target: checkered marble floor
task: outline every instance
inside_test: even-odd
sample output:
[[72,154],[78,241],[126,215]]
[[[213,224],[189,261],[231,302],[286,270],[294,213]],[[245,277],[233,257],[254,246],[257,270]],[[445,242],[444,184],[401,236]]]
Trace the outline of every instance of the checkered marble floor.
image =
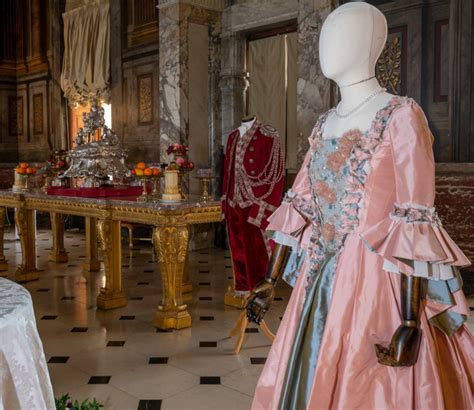
[[[191,253],[189,267],[194,290],[191,298],[187,301],[193,320],[193,328],[170,332],[157,332],[151,323],[161,294],[159,270],[151,245],[144,242],[131,249],[124,242],[123,251],[123,287],[129,299],[128,307],[109,311],[97,310],[95,304],[96,295],[104,282],[104,271],[89,274],[82,271],[82,263],[85,253],[85,239],[83,233],[67,232],[65,236],[66,247],[69,252],[69,263],[57,264],[48,262],[48,251],[52,244],[51,233],[40,229],[37,242],[38,267],[43,270],[40,280],[25,284],[33,298],[38,328],[43,344],[56,397],[68,393],[79,400],[95,397],[109,409],[249,409],[256,383],[269,350],[269,341],[256,327],[249,328],[240,356],[233,354],[235,339],[226,338],[239,316],[239,310],[224,306],[223,299],[226,288],[232,281],[231,264],[228,253],[214,248]],[[267,324],[276,332],[290,294],[290,288],[280,282],[273,308],[267,315]],[[20,260],[20,245],[12,232],[6,232],[5,253],[9,262],[9,271],[1,274],[13,280],[15,266]],[[474,331],[474,317],[470,317],[469,328]],[[474,298],[469,303],[474,311]]]
[[[159,332],[151,325],[161,294],[159,267],[150,244],[146,242],[137,243],[131,250],[124,240],[122,257],[123,287],[129,299],[128,307],[107,311],[97,310],[95,300],[100,288],[104,283],[104,272],[84,273],[82,267],[85,251],[85,234],[67,231],[65,235],[66,248],[69,253],[69,262],[60,264],[48,262],[48,251],[52,244],[51,231],[41,230],[37,233],[38,268],[43,271],[39,280],[25,284],[33,298],[38,329],[42,339],[56,398],[65,393],[79,400],[95,397],[109,409],[249,409],[256,383],[268,353],[270,342],[256,327],[249,328],[240,356],[233,353],[236,340],[226,338],[238,319],[239,311],[222,303],[226,289],[232,281],[231,262],[228,253],[214,248],[190,253],[189,269],[194,291],[187,303],[193,320],[193,328],[170,332]],[[290,293],[290,288],[282,283],[278,288],[273,308],[266,319],[269,327],[276,332]],[[16,262],[20,262],[20,245],[12,232],[7,232],[5,238],[5,254],[9,262],[9,271],[1,274],[13,281]]]

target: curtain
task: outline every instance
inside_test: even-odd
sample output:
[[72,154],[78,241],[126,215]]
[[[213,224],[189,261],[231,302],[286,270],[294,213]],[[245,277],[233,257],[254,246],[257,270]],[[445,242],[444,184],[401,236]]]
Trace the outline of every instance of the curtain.
[[297,118],[296,114],[297,96],[297,33],[292,33],[285,35],[279,35],[249,42],[249,57],[248,68],[250,76],[249,99],[248,115],[256,115],[259,120],[274,127],[278,130],[280,137],[287,169],[291,172],[296,172],[298,168],[297,159]]
[[297,33],[291,33],[286,36],[287,40],[287,91],[286,114],[287,125],[286,126],[286,168],[291,172],[297,173],[298,169],[297,152],[298,152],[297,141],[297,135],[298,131],[297,122],[297,42]]
[[248,68],[250,76],[249,95],[249,106],[248,115],[254,115],[264,124],[268,124],[276,128],[279,133],[283,150],[286,145],[286,80],[285,76],[286,66],[285,36],[275,36],[249,42],[249,61]]
[[84,103],[93,98],[101,99],[109,103],[109,82],[110,74],[109,51],[109,34],[110,28],[109,7],[108,2],[96,0],[84,6],[74,9],[63,14],[64,26],[64,56],[61,77],[61,87],[70,104]]

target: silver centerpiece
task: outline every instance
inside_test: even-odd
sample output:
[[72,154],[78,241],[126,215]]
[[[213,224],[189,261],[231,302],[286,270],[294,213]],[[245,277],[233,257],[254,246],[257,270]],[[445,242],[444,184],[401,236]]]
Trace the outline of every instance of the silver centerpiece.
[[122,149],[118,136],[105,124],[104,113],[104,109],[98,105],[96,101],[92,101],[90,113],[83,113],[84,127],[79,129],[76,138],[76,147],[70,150],[68,154],[68,161],[71,165],[60,178],[83,178],[85,187],[96,187],[108,183],[121,181],[125,178],[130,177],[130,170],[125,166],[126,151]]

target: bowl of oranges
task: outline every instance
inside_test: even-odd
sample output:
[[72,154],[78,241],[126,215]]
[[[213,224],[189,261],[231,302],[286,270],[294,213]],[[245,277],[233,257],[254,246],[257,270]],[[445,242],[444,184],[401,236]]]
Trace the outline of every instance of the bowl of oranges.
[[[143,187],[143,191],[142,195],[138,199],[141,201],[149,201],[159,197],[160,191],[160,185],[159,180],[163,175],[160,167],[150,167],[144,162],[138,162],[135,167],[131,171],[132,175],[136,176],[140,180]],[[151,190],[149,193],[149,182],[151,182]]]
[[15,168],[14,179],[13,192],[26,192],[28,189],[28,178],[33,175],[36,174],[37,170],[35,167],[29,166],[26,162],[22,162]]
[[159,177],[161,173],[161,169],[157,167],[148,167],[146,163],[144,162],[138,162],[135,167],[131,171],[132,174],[140,178],[146,177],[147,178],[155,177]]

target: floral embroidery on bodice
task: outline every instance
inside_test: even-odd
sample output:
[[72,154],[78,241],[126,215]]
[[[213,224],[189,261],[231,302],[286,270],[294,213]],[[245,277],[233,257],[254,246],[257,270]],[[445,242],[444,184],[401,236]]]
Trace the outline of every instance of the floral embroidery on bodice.
[[384,137],[384,131],[394,110],[404,104],[414,101],[405,97],[393,97],[388,104],[377,113],[369,130],[364,133],[358,130],[349,130],[339,138],[324,139],[322,135],[322,128],[331,110],[320,117],[309,140],[312,157],[308,164],[308,174],[310,179],[311,191],[315,208],[311,214],[312,223],[311,246],[309,254],[311,262],[310,274],[307,280],[311,283],[326,258],[331,254],[337,254],[342,250],[347,236],[355,230],[359,223],[359,216],[363,202],[365,183],[370,172],[370,161],[374,153]]
[[309,173],[311,180],[311,184],[315,202],[319,210],[321,229],[321,240],[328,251],[336,253],[342,241],[343,229],[341,216],[343,208],[343,201],[346,194],[346,179],[348,178],[350,170],[349,158],[355,143],[359,141],[362,137],[362,133],[357,130],[352,130],[345,133],[340,138],[320,139],[318,143],[318,148],[314,153],[309,165]]

